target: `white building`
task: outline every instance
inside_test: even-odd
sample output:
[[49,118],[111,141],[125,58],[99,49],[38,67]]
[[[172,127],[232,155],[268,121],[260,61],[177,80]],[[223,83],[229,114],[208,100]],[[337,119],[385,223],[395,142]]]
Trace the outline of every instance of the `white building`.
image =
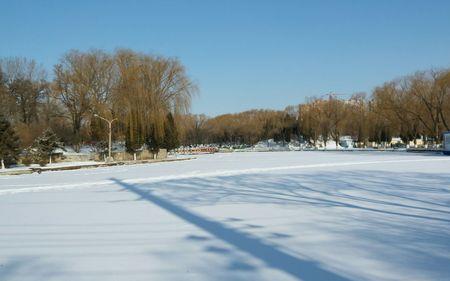
[[450,155],[450,131],[448,131],[443,133],[443,151],[445,155]]

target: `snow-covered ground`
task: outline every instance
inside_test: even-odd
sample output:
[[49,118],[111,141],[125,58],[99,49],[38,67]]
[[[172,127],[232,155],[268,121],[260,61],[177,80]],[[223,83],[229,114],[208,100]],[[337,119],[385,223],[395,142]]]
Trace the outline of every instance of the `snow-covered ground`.
[[202,155],[197,160],[130,166],[123,166],[12,176],[0,176],[0,280],[251,280],[323,280],[327,281],[370,280],[450,280],[450,157],[388,152],[275,152],[271,153],[237,153]]

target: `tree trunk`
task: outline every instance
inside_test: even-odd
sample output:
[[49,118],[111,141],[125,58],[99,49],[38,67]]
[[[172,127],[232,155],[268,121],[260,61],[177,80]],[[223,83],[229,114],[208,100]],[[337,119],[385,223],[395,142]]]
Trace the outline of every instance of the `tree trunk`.
[[79,153],[81,148],[81,126],[82,118],[77,115],[75,115],[72,119],[73,124],[72,125],[72,129],[73,133],[74,141],[73,145],[75,152]]
[[1,159],[1,167],[2,171],[4,168],[5,170],[4,159]]

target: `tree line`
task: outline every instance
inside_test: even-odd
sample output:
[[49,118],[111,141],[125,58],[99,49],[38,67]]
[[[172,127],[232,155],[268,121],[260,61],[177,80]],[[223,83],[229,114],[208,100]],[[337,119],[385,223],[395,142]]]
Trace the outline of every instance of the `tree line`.
[[361,93],[356,93],[345,99],[333,93],[318,97],[309,98],[303,103],[296,106],[290,106],[283,110],[252,110],[234,114],[226,114],[211,118],[201,115],[188,115],[183,119],[182,144],[189,145],[206,143],[229,144],[253,144],[260,140],[271,139],[279,141],[302,140],[315,145],[320,141],[326,143],[333,140],[337,145],[341,136],[351,136],[359,147],[366,147],[370,143],[385,144],[391,141],[392,137],[400,137],[405,143],[414,142],[419,138],[423,138],[434,146],[442,141],[442,131],[450,131],[450,69],[437,71],[433,70],[420,72],[387,82],[375,88],[371,94]]
[[[196,85],[189,77],[183,65],[178,59],[139,53],[125,48],[111,53],[100,50],[81,51],[72,50],[63,55],[53,68],[52,79],[48,79],[49,75],[36,61],[24,58],[7,58],[0,60],[0,114],[3,123],[7,122],[15,133],[20,141],[20,149],[30,148],[49,128],[57,136],[58,140],[78,151],[83,144],[90,144],[101,150],[105,149],[108,130],[106,122],[96,116],[101,116],[107,119],[116,119],[113,133],[114,139],[124,141],[128,152],[136,152],[145,145],[152,150],[157,150],[162,147],[172,149],[180,144],[174,120],[188,112],[192,97],[197,91]],[[14,157],[1,156],[14,163]],[[1,149],[0,153],[5,154],[7,149]]]
[[125,142],[126,150],[131,153],[137,152],[144,146],[152,150],[163,148],[173,149],[180,145],[217,144],[254,144],[260,140],[273,139],[277,141],[303,140],[314,145],[320,142],[334,141],[338,143],[341,136],[347,135],[355,139],[358,146],[365,147],[371,142],[386,143],[395,135],[407,142],[423,137],[435,145],[441,141],[443,131],[450,130],[450,70],[433,70],[420,72],[387,82],[375,88],[371,94],[357,93],[346,99],[334,94],[309,98],[303,103],[280,110],[252,110],[234,114],[225,114],[210,118],[204,115],[188,114],[192,98],[197,92],[197,86],[190,78],[181,62],[177,59],[140,53],[126,49],[120,49],[113,52],[94,50],[84,51],[72,50],[62,55],[50,74],[34,60],[25,58],[5,58],[0,60],[0,155],[8,164],[16,161],[20,151],[49,151],[38,147],[42,143],[54,142],[51,147],[56,147],[59,142],[73,147],[77,151],[86,143],[104,152],[107,146],[108,124],[96,116],[101,116],[109,120],[116,119],[113,128],[113,140]]

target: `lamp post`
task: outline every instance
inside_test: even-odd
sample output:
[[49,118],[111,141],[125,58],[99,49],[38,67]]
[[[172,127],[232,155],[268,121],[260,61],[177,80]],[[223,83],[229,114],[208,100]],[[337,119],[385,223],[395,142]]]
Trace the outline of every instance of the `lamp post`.
[[107,122],[109,127],[109,134],[108,151],[108,157],[106,160],[106,162],[110,162],[114,160],[113,159],[111,155],[112,145],[112,123],[118,118],[116,118],[109,120],[103,117],[98,115],[99,114],[94,114],[94,116],[99,118]]

